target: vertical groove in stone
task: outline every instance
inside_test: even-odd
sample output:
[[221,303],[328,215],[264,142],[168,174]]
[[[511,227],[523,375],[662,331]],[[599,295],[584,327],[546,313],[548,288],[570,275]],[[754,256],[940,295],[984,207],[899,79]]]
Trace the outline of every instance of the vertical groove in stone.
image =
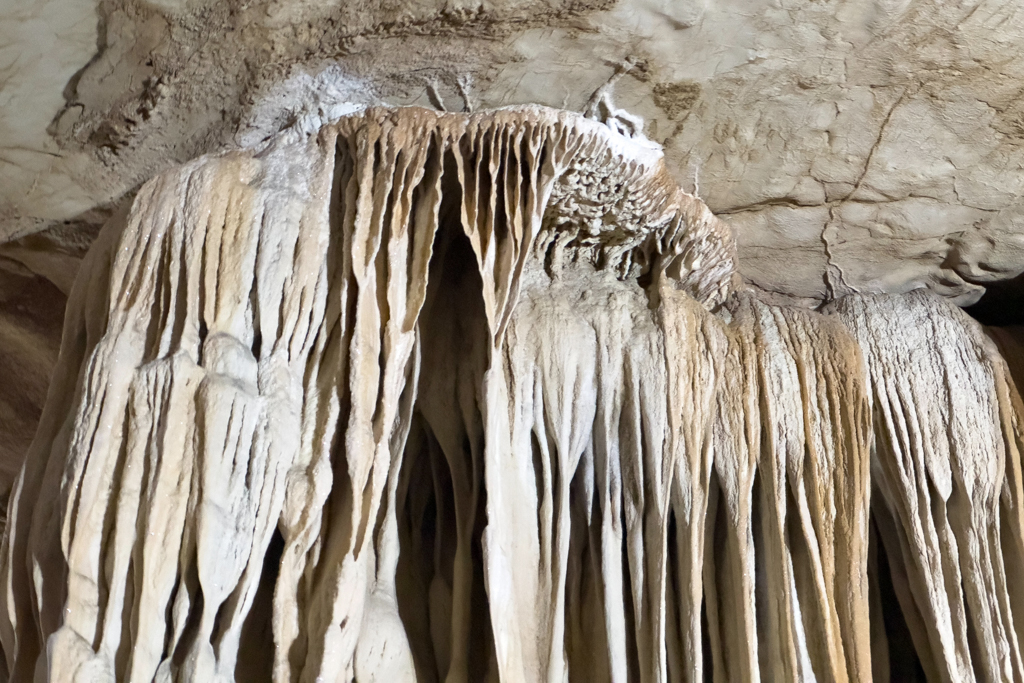
[[886,509],[880,529],[889,558],[897,558],[902,589],[897,590],[924,665],[930,675],[953,680],[1021,680],[1023,673],[1010,586],[1019,555],[1021,525],[1012,523],[1020,501],[1019,396],[1009,381],[1005,363],[979,325],[953,306],[930,295],[915,293],[903,296],[858,297],[840,301],[833,306],[861,344],[869,368],[875,410],[877,467],[874,484]]

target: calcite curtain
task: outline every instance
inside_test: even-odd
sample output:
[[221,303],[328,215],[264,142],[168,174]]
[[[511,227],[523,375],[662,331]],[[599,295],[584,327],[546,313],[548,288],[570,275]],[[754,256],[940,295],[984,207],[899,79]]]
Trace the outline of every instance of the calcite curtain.
[[923,292],[850,296],[817,312],[763,302],[736,277],[733,236],[698,200],[677,188],[657,147],[622,127],[536,106],[464,115],[409,108],[364,110],[308,134],[288,131],[260,149],[203,157],[149,181],[93,247],[69,301],[60,359],[38,432],[11,498],[0,563],[0,642],[12,681],[446,681],[888,681],[891,655],[880,584],[891,591],[928,680],[1023,680],[1024,587],[1012,574],[1024,564],[1021,400],[1009,369],[1024,366],[1014,331],[987,331],[949,303]]

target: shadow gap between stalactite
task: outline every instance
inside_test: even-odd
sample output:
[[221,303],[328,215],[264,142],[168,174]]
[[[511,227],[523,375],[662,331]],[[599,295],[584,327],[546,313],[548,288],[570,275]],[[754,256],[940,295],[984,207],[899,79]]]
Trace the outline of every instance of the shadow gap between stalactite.
[[275,530],[264,558],[263,568],[254,600],[249,612],[244,621],[240,641],[240,651],[245,651],[248,655],[237,660],[235,670],[235,683],[260,683],[267,680],[272,670],[274,645],[272,620],[274,587],[277,581],[280,563],[284,548],[284,540],[279,530]]
[[872,530],[871,539],[877,554],[877,561],[869,570],[874,569],[876,573],[872,588],[877,587],[881,615],[872,614],[872,618],[879,617],[888,648],[889,680],[895,683],[923,683],[927,681],[920,657],[914,645],[909,628],[905,619],[893,585],[888,557],[883,543],[878,542],[877,523],[872,510],[870,523]]
[[964,311],[980,323],[990,326],[1008,326],[1024,324],[1024,273],[1013,278],[985,284],[985,291],[981,298],[971,306],[965,307]]
[[[442,191],[425,300],[418,325],[422,362],[416,401],[414,429],[404,450],[399,501],[399,544],[398,609],[411,639],[418,677],[424,681],[443,681],[462,652],[468,680],[482,680],[496,657],[484,582],[481,540],[485,519],[485,496],[483,478],[483,431],[479,388],[487,365],[490,334],[484,310],[483,287],[475,255],[461,225],[462,193],[452,155],[446,154],[441,183]],[[466,623],[452,613],[467,600]],[[468,586],[461,575],[470,572]],[[429,471],[432,486],[425,478]]]

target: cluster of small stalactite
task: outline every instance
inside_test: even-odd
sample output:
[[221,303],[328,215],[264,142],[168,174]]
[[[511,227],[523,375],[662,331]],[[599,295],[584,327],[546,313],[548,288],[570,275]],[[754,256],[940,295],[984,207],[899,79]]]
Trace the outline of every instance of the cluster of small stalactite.
[[817,312],[765,303],[739,285],[730,233],[697,199],[677,189],[653,145],[577,115],[529,106],[465,116],[414,109],[367,109],[308,134],[284,134],[262,150],[205,157],[151,180],[94,245],[70,298],[59,364],[36,438],[12,495],[0,562],[0,643],[13,681],[277,681],[512,681],[885,681],[896,659],[913,656],[930,680],[1021,680],[1024,589],[1011,574],[1024,563],[1021,401],[1010,374],[1024,355],[1011,330],[988,334],[960,310],[929,294],[857,295]]

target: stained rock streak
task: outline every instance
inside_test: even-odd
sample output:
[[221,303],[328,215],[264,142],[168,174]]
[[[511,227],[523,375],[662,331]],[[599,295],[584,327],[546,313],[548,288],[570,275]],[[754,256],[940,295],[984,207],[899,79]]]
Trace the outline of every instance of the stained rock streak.
[[736,278],[733,238],[726,226],[673,182],[655,145],[597,121],[538,106],[465,115],[379,107],[343,118],[310,135],[286,132],[261,150],[204,157],[147,182],[128,213],[106,226],[71,292],[60,359],[39,428],[11,499],[0,561],[0,641],[12,681],[532,681],[888,680],[889,641],[873,615],[880,539],[917,656],[931,680],[1024,680],[1018,629],[1024,596],[1007,575],[1023,558],[1021,399],[997,345],[963,312],[929,294],[848,296],[820,313],[763,303]]

